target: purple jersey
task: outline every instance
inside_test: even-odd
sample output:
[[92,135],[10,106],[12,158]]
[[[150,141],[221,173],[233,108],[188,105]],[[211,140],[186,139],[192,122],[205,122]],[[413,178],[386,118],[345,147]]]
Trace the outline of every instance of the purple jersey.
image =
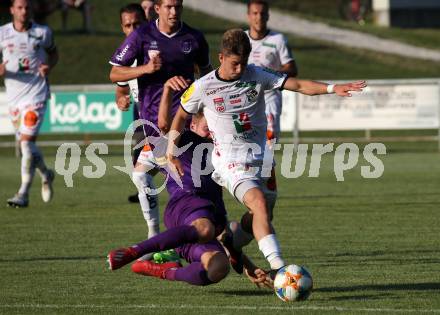
[[[206,169],[207,160],[211,156],[213,147],[212,141],[206,138],[203,138],[190,131],[186,130],[182,135],[179,142],[179,147],[183,147],[191,142],[193,144],[182,154],[178,156],[185,174],[181,177],[183,188],[181,188],[170,176],[167,182],[167,188],[168,192],[171,197],[182,192],[194,192],[196,195],[205,196],[210,200],[214,201],[219,199],[222,200],[222,188],[211,179],[211,174],[207,175],[200,175],[200,171]],[[208,149],[204,149],[203,152],[194,150],[200,145]],[[197,152],[197,157],[193,159],[194,152]]]
[[[227,221],[221,186],[214,182],[210,174],[206,175],[200,175],[200,171],[206,168],[207,161],[212,152],[213,146],[211,141],[196,134],[190,131],[185,131],[182,136],[179,142],[179,148],[191,143],[190,147],[178,157],[184,170],[184,175],[181,179],[183,184],[183,189],[169,176],[167,183],[167,188],[170,198],[164,213],[164,222],[167,228],[173,227],[185,224],[189,224],[196,219],[204,217],[209,218],[216,228],[216,235],[220,234],[223,230]],[[209,148],[209,152],[206,148],[203,152],[194,149],[201,144]],[[193,160],[194,152],[201,157]],[[196,160],[201,161],[201,165],[194,165]]]
[[[178,75],[190,80],[194,81],[194,65],[198,65],[201,68],[205,68],[210,65],[208,45],[202,33],[194,29],[183,23],[179,31],[172,35],[168,35],[159,31],[156,21],[144,24],[130,34],[116,51],[110,61],[110,64],[118,66],[131,66],[136,60],[138,65],[143,65],[148,63],[151,57],[159,53],[162,60],[162,68],[158,71],[152,74],[146,74],[138,78],[140,113],[140,118],[148,120],[157,125],[158,111],[164,83],[169,79]],[[183,92],[174,94],[173,99],[172,114],[174,115],[180,105],[180,97]]]

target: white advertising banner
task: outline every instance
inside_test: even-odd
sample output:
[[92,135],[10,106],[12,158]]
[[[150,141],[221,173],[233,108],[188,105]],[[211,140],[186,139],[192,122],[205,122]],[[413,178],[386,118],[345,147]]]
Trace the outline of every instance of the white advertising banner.
[[[339,130],[417,129],[439,129],[440,85],[436,82],[421,84],[376,84],[372,84],[361,93],[353,93],[352,98],[342,98],[335,95],[309,96],[298,94],[297,98],[299,115],[298,122],[300,131]],[[295,113],[295,106],[288,105],[286,101],[283,105],[283,116],[288,117]],[[288,121],[284,121],[283,131],[289,131],[293,130],[295,119]],[[294,97],[285,96],[291,99],[295,102]]]
[[10,135],[15,133],[14,128],[11,122],[9,115],[9,109],[7,103],[6,97],[6,93],[4,92],[0,92],[0,135]]

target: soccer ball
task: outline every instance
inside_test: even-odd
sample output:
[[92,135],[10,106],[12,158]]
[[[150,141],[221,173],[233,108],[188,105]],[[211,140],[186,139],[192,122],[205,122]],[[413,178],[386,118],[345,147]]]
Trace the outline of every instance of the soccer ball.
[[299,301],[306,300],[310,296],[313,286],[313,281],[311,275],[306,268],[302,266],[292,265],[288,265],[281,268],[277,273],[274,280],[274,287],[276,295],[282,300],[286,302],[295,301]]

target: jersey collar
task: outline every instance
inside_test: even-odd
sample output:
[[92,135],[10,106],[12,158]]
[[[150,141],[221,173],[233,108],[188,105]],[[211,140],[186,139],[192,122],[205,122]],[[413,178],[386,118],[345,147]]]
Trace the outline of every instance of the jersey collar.
[[171,34],[168,34],[161,31],[160,30],[158,25],[159,19],[156,19],[155,24],[158,31],[165,36],[169,38],[172,38],[180,32],[183,26],[183,22],[180,22],[180,26],[178,30],[175,32]]

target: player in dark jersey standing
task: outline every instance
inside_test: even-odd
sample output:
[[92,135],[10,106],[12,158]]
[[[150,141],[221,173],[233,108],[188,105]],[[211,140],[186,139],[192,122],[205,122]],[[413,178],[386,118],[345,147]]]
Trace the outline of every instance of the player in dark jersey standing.
[[[158,119],[159,106],[164,84],[169,79],[175,77],[184,78],[183,85],[190,81],[194,81],[194,66],[197,65],[203,75],[211,70],[208,45],[202,33],[190,27],[181,21],[181,16],[183,8],[182,0],[156,0],[154,6],[159,19],[141,26],[129,36],[115,52],[110,62],[113,66],[109,78],[114,82],[126,82],[134,79],[138,79],[140,118],[148,121],[166,131],[169,122]],[[138,190],[141,207],[148,226],[148,236],[151,237],[159,232],[159,212],[157,195],[150,193],[155,190],[152,177],[156,171],[157,165],[151,146],[146,144],[135,166],[132,179]],[[182,93],[174,93],[171,115],[175,113],[180,104],[180,97]],[[159,136],[153,126],[145,125],[145,136]],[[130,67],[136,61],[137,67]],[[176,84],[182,85],[178,80]]]

